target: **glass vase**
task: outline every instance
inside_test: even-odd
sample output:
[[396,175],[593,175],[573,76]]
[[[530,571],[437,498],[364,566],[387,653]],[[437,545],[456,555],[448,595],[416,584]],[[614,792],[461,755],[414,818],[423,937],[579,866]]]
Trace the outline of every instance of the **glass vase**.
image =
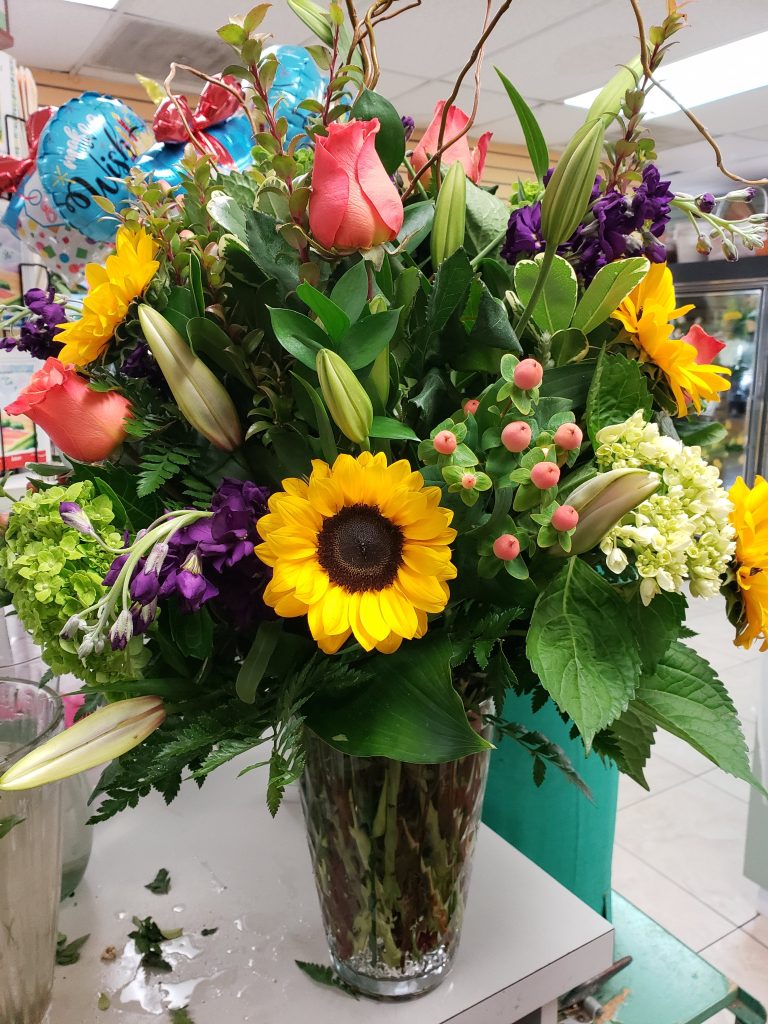
[[[0,793],[0,1024],[41,1024],[48,1009],[53,981],[61,875],[61,791],[59,785],[50,785],[30,790]],[[51,690],[25,682],[1,680],[0,685],[0,772],[62,728],[63,714],[60,698]]]
[[61,895],[62,899],[73,894],[84,877],[91,856],[93,837],[93,826],[88,824],[91,813],[88,803],[93,787],[92,782],[86,772],[61,781],[62,821],[62,866]]
[[342,979],[363,994],[379,997],[408,997],[425,993],[439,985],[451,967],[458,947],[488,769],[488,751],[443,764],[409,764],[380,757],[360,758],[340,753],[308,730],[306,767],[301,780],[301,797],[324,926],[334,966]]

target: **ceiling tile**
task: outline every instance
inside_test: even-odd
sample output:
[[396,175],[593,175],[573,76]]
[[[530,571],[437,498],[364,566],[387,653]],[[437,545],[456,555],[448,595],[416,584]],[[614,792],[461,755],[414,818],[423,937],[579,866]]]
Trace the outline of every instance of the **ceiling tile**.
[[[247,2],[223,2],[215,0],[120,0],[119,9],[122,13],[131,14],[167,24],[168,41],[171,42],[175,27],[197,32],[215,33],[216,29],[227,22],[230,14],[243,13],[252,5]],[[260,31],[272,33],[275,43],[297,43],[307,35],[306,28],[285,3],[278,0],[270,9]]]
[[768,124],[763,124],[759,126],[751,129],[740,131],[738,134],[751,138],[759,140],[765,143],[768,143]]
[[[746,134],[748,130],[764,123],[768,109],[768,86],[696,107],[693,111],[697,117],[714,136],[726,133]],[[647,124],[652,135],[656,132],[657,128],[688,131],[692,126],[685,114],[679,112],[654,119]]]
[[15,43],[10,53],[22,64],[59,71],[69,71],[78,66],[82,57],[116,16],[114,12],[55,0],[10,0],[10,21]]
[[[399,94],[387,94],[401,114],[407,114],[413,117],[419,127],[425,127],[432,118],[436,103],[442,99],[447,99],[452,90],[454,83],[448,80],[426,81],[415,81]],[[481,89],[476,125],[488,125],[493,128],[496,122],[500,123],[510,117],[511,105],[507,95]],[[471,111],[474,99],[474,84],[464,83],[457,98],[457,105],[468,113]],[[505,137],[499,141],[511,141]]]

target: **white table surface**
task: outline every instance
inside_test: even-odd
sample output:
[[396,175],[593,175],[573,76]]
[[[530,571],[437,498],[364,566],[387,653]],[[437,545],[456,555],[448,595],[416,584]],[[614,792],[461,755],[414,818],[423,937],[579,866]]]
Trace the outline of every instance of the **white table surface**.
[[[461,945],[454,970],[437,990],[420,999],[394,1004],[355,999],[311,981],[295,967],[294,960],[329,963],[297,795],[292,792],[273,821],[264,804],[265,775],[260,769],[236,781],[237,770],[247,762],[240,759],[212,774],[199,793],[194,783],[184,783],[180,797],[168,807],[156,794],[96,829],[93,858],[77,894],[65,903],[59,928],[71,938],[91,933],[78,964],[58,968],[49,1024],[144,1024],[153,1020],[169,1021],[168,1009],[188,1005],[194,1024],[378,1024],[512,1024],[612,964],[613,930],[609,924],[483,825],[479,839]],[[128,937],[132,918],[151,915],[162,929],[184,928],[184,936],[164,947],[174,969],[171,974],[146,973]],[[167,896],[155,895],[143,888],[163,866],[172,873],[172,889]],[[111,945],[119,954],[114,962],[102,962],[101,953]],[[110,997],[109,1010],[97,1009],[100,992]],[[203,937],[201,929],[218,927],[215,935]]]

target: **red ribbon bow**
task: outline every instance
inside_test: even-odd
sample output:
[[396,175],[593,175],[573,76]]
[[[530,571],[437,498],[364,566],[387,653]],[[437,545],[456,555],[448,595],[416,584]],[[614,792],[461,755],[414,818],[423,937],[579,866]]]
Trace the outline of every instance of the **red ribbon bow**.
[[41,135],[44,128],[55,112],[56,107],[43,107],[31,114],[26,122],[26,130],[28,153],[27,157],[19,157],[8,155],[0,156],[0,192],[15,191],[23,179],[34,169]]
[[[216,82],[208,82],[202,91],[198,104],[193,112],[184,96],[163,99],[154,116],[153,129],[157,142],[183,143],[191,141],[199,150],[211,154],[222,166],[230,166],[233,162],[230,154],[216,138],[208,134],[206,130],[226,120],[235,114],[240,107],[239,98]],[[234,76],[224,76],[221,81],[235,88],[242,97],[242,90]]]

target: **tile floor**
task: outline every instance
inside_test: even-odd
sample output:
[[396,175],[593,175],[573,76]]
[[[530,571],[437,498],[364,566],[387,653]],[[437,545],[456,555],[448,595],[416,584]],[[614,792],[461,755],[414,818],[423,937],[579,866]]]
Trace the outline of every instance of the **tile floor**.
[[[743,876],[742,867],[748,808],[748,786],[717,770],[710,762],[671,735],[659,735],[647,774],[651,793],[626,778],[621,779],[614,865],[614,888],[768,1006],[768,918],[757,914],[757,886]],[[700,636],[687,641],[712,663],[726,684],[739,711],[749,744],[754,742],[759,686],[768,684],[768,665],[762,666],[758,651],[742,652],[731,645],[731,633],[720,602],[694,602],[689,624]],[[711,1019],[710,1024],[733,1024],[733,1015],[724,1012]]]

